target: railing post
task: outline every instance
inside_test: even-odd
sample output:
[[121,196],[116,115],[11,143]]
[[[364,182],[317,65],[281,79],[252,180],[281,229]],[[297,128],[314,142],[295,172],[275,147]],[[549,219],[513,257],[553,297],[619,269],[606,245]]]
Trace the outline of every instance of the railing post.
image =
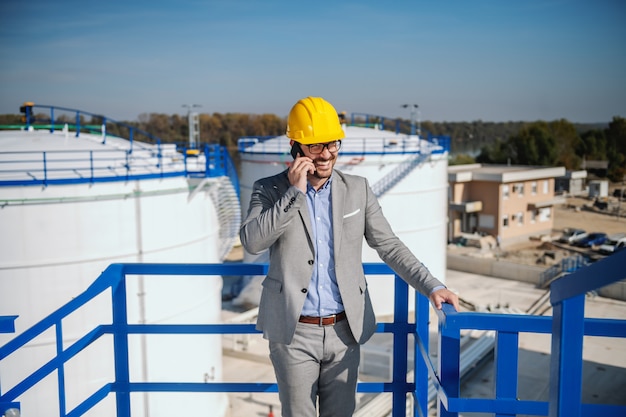
[[78,137],[79,137],[80,133],[80,112],[78,111],[76,111],[76,132],[75,136]]
[[[458,398],[460,395],[460,329],[456,326],[450,326],[440,321],[438,327],[439,327],[438,360],[438,368],[440,376],[440,383],[448,398]],[[447,411],[440,399],[437,402],[437,415],[440,417],[457,417],[459,413]]]
[[[58,364],[57,371],[58,394],[59,404],[59,416],[66,416],[66,407],[65,384],[65,364],[62,362]],[[59,357],[63,354],[63,342],[62,321],[59,320],[56,324],[56,356]]]
[[128,339],[127,305],[126,296],[126,278],[122,270],[123,275],[117,286],[112,288],[113,326],[114,359],[115,369],[115,383],[114,383],[116,395],[116,417],[130,417],[131,408],[130,405],[130,389]]
[[[15,333],[15,319],[19,316],[0,316],[0,333]],[[20,410],[20,402],[3,402],[2,397],[2,388],[0,383],[0,415],[4,415],[7,410],[11,409],[15,409]]]
[[163,159],[161,143],[159,140],[157,143],[157,168],[160,169],[161,176],[163,176]]
[[93,183],[94,181],[94,167],[93,150],[91,150],[89,151],[90,169],[90,183]]
[[[420,416],[428,416],[428,396],[429,384],[428,365],[422,355],[418,346],[418,340],[415,341],[414,355],[415,373],[414,372],[415,386],[414,417],[418,412]],[[427,354],[429,353],[429,308],[430,306],[428,298],[416,292],[415,298],[416,304],[415,310],[417,339],[421,341]]]
[[393,388],[392,397],[392,417],[402,417],[406,415],[407,358],[408,350],[408,284],[402,280],[399,276],[394,275],[395,286],[394,305],[393,360],[393,369],[392,384]]
[[584,310],[585,294],[581,294],[553,305],[552,343],[551,350],[552,354],[550,366],[550,394],[549,417],[581,417],[582,383],[582,363],[584,324]]
[[46,151],[44,151],[42,155],[43,159],[43,170],[44,178],[43,180],[44,186],[47,186],[47,158]]
[[[515,332],[498,331],[497,335],[495,351],[495,368],[496,372],[495,379],[495,393],[496,399],[508,399],[515,400],[517,396],[518,382],[518,344],[519,334]],[[495,417],[514,416],[517,414],[510,414],[496,413]]]
[[54,131],[54,107],[51,107],[50,112],[50,133],[53,133]]
[[134,144],[134,129],[135,128],[131,127],[129,129],[129,143],[130,141],[129,153],[132,153]]

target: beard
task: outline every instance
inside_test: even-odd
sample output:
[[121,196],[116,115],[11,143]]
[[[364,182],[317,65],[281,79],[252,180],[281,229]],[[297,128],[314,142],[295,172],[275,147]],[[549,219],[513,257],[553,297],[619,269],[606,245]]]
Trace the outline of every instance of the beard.
[[[316,165],[316,169],[313,174],[314,177],[320,179],[325,179],[330,178],[336,161],[336,155],[331,155],[331,158],[322,158],[320,157],[313,160],[314,164]],[[317,169],[318,164],[321,166]]]

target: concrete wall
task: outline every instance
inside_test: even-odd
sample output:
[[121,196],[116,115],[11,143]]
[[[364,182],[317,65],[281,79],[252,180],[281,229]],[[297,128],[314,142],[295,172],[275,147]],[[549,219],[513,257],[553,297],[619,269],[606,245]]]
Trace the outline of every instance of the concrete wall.
[[[496,259],[473,257],[447,253],[447,268],[454,270],[506,279],[514,280],[538,285],[540,281],[540,275],[547,268],[535,266],[519,264]],[[618,300],[626,301],[626,281],[621,281],[598,290],[598,294],[601,296]]]
[[528,265],[523,265],[501,260],[482,258],[451,254],[447,254],[447,268],[450,269],[483,275],[526,282],[536,285],[538,284],[540,275],[546,268]]

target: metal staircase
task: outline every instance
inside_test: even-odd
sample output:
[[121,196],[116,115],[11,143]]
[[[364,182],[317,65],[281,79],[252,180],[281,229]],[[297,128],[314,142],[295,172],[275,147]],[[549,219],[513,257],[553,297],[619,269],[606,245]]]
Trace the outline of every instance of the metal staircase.
[[219,255],[221,260],[224,260],[233,247],[239,236],[239,230],[241,223],[241,211],[239,197],[229,177],[221,177],[217,179],[216,186],[210,188],[209,193],[216,209],[220,227],[219,236]]
[[411,155],[408,159],[399,164],[394,170],[390,172],[374,184],[372,185],[372,189],[375,195],[379,198],[401,181],[417,167],[429,159],[431,154],[430,153],[424,154],[420,153]]
[[420,146],[419,152],[415,153],[411,153],[409,157],[381,179],[372,185],[372,189],[375,195],[379,198],[401,181],[417,167],[429,160],[433,154],[442,154],[450,151],[450,141],[449,137],[444,137],[436,138],[429,135],[424,146]]

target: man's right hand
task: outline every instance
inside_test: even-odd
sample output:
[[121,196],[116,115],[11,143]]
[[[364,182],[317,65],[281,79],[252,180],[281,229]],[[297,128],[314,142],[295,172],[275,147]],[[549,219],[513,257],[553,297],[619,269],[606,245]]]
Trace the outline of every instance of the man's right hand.
[[307,177],[309,173],[312,174],[315,172],[315,166],[313,162],[309,157],[303,156],[299,153],[298,155],[290,166],[288,172],[288,178],[291,185],[295,186],[299,189],[305,194],[307,190]]

